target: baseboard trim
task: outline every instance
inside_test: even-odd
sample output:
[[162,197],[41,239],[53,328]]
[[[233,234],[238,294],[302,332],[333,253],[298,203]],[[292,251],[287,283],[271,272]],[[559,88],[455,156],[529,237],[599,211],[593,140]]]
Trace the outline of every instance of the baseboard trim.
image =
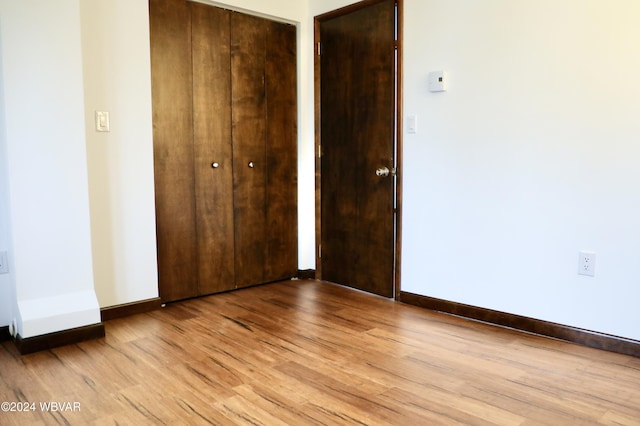
[[298,274],[297,278],[301,279],[315,279],[316,273],[315,269],[309,269],[305,270],[298,270]]
[[160,308],[162,304],[161,299],[159,297],[151,299],[103,308],[101,310],[101,320],[106,321],[152,311]]
[[47,350],[62,346],[76,343],[97,338],[101,338],[105,336],[105,329],[102,323],[95,324],[71,329],[28,338],[22,338],[19,334],[16,338],[15,343],[20,354],[24,355],[40,351]]
[[629,339],[550,322],[502,312],[420,295],[401,291],[399,301],[408,304],[435,311],[456,315],[462,317],[481,321],[518,330],[567,341],[585,346],[636,357],[640,357],[640,341]]
[[5,327],[0,327],[0,342],[11,340],[11,334],[10,336],[9,326],[3,326]]

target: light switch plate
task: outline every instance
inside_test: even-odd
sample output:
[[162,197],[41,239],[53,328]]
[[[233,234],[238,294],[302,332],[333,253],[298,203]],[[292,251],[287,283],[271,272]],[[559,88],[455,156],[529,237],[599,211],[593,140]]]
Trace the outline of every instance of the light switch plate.
[[412,134],[416,134],[417,132],[417,117],[414,115],[409,115],[407,118],[407,133]]
[[95,125],[96,131],[101,132],[110,132],[110,123],[109,112],[103,111],[95,111]]

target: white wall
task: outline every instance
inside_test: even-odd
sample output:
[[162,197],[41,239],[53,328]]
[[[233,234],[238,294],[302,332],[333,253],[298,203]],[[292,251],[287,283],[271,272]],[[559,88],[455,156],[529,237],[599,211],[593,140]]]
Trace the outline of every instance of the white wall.
[[[80,4],[81,18],[84,85],[84,115],[85,119],[91,216],[92,245],[95,287],[100,306],[105,307],[158,297],[155,220],[153,154],[148,11],[148,0],[114,0],[104,1],[82,0]],[[110,112],[110,132],[96,132],[94,116],[96,110]]]
[[[9,196],[7,151],[5,113],[2,56],[2,51],[0,51],[0,251],[6,251],[12,255],[11,228],[9,216]],[[8,326],[13,318],[13,309],[15,298],[15,283],[13,279],[13,265],[9,269],[9,273],[5,274],[0,274],[0,327]],[[0,26],[0,36],[1,38],[2,30]],[[0,49],[2,45],[2,41],[0,38]]]
[[348,5],[357,3],[360,1],[346,0],[309,0],[310,5],[309,6],[310,18],[313,22],[313,18],[324,13],[338,9]]
[[[418,134],[405,136],[404,199],[402,290],[410,292],[531,317],[640,340],[640,311],[637,306],[640,295],[637,255],[640,251],[640,166],[640,119],[640,51],[636,45],[640,37],[640,3],[634,0],[607,2],[597,0],[529,1],[497,0],[405,0],[405,113],[419,116]],[[444,93],[430,93],[427,88],[427,72],[445,68],[450,74],[450,89]],[[591,250],[597,253],[595,277],[577,276],[578,250]]]
[[18,330],[24,338],[100,322],[97,300],[93,288],[86,157],[84,135],[82,73],[78,1],[1,0],[0,5],[0,25],[2,45],[2,77],[5,119],[4,150],[6,157],[6,215],[11,225],[11,244],[9,248],[17,309],[13,313],[18,319]]

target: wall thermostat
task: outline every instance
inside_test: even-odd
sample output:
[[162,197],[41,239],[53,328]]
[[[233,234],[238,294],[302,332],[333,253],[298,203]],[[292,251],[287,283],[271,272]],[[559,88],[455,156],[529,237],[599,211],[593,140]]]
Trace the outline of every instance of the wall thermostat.
[[439,92],[447,90],[447,73],[443,69],[438,71],[434,71],[430,72],[428,77],[429,79],[429,90],[432,92]]

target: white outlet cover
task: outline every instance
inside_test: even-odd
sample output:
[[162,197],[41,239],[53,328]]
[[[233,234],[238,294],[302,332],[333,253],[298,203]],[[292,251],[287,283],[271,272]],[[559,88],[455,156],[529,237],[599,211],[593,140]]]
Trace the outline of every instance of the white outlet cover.
[[595,273],[596,253],[589,251],[580,251],[579,253],[578,270],[578,274],[588,276],[594,277]]

